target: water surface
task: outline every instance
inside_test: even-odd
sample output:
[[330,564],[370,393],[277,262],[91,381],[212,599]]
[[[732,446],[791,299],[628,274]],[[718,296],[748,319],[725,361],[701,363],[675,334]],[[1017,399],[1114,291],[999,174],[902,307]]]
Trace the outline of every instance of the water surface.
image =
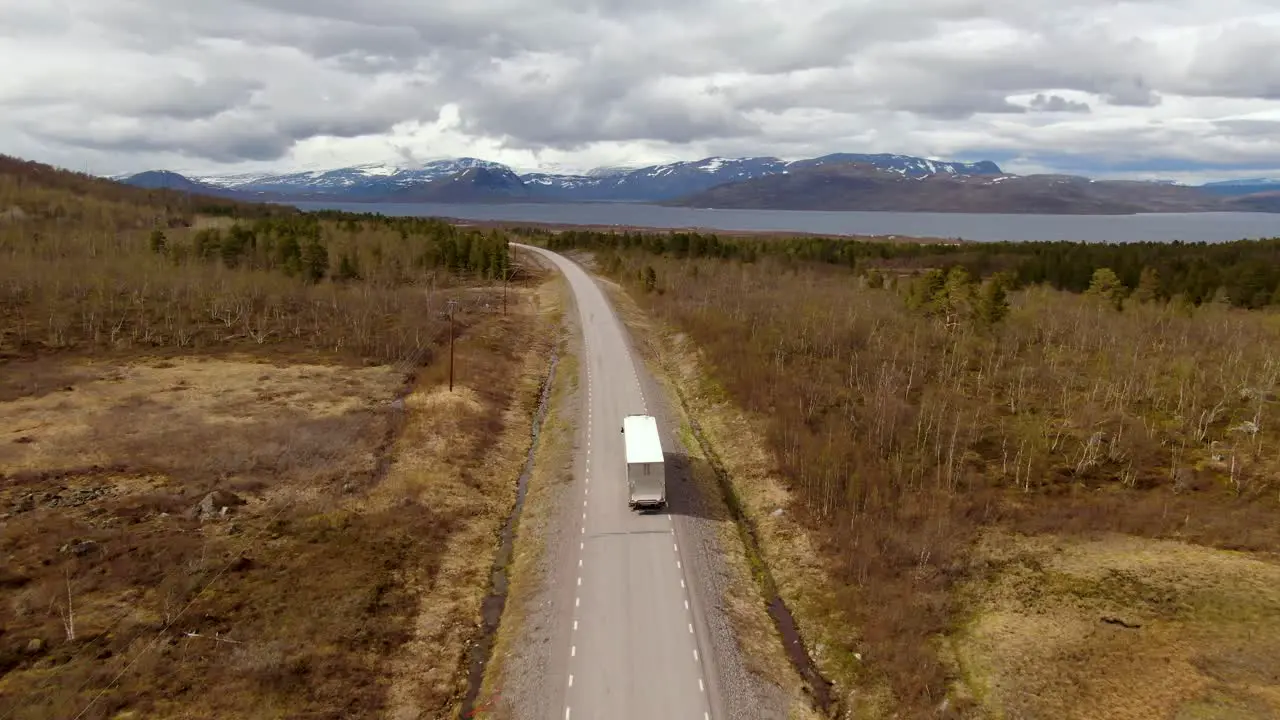
[[831,234],[951,238],[978,241],[1042,241],[1069,240],[1093,242],[1182,241],[1216,242],[1280,236],[1280,213],[1183,213],[1124,215],[1045,215],[750,210],[723,210],[667,207],[635,203],[425,204],[291,202],[302,210],[329,209],[379,213],[392,216],[424,216],[545,223],[759,231],[786,231]]

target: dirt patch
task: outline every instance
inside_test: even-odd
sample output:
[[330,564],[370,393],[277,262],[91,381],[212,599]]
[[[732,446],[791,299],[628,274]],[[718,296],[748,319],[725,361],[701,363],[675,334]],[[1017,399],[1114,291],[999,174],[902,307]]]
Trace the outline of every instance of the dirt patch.
[[989,711],[1003,717],[1119,718],[1265,718],[1280,715],[1280,565],[1273,559],[1168,541],[1115,536],[1080,539],[1013,535],[995,531],[985,534],[973,553],[983,579],[966,588],[972,614],[955,640],[954,653],[964,678],[960,692],[978,698]]
[[88,363],[39,369],[18,366],[28,379],[59,378],[57,391],[12,393],[0,413],[0,438],[26,437],[26,442],[0,442],[0,553],[5,554],[4,603],[0,603],[0,707],[15,718],[108,717],[121,710],[162,715],[181,708],[198,716],[241,715],[258,704],[294,712],[362,714],[377,709],[383,698],[367,679],[376,673],[378,652],[402,642],[396,618],[409,598],[387,581],[405,562],[436,562],[432,543],[450,531],[454,519],[438,516],[425,506],[405,506],[379,514],[353,514],[337,499],[374,475],[378,445],[387,423],[386,406],[402,379],[386,367],[354,371],[318,366],[278,367],[261,363],[186,359],[156,365]]
[[385,419],[389,399],[403,379],[386,366],[360,369],[318,365],[275,365],[249,361],[178,359],[146,364],[81,363],[38,370],[37,363],[15,363],[11,391],[0,424],[0,472],[21,486],[23,478],[98,466],[121,466],[180,476],[184,484],[205,485],[217,480],[278,479],[281,473],[292,473],[291,479],[314,478],[317,473],[348,475],[370,467],[367,455],[353,466],[331,462],[346,453],[371,422]]

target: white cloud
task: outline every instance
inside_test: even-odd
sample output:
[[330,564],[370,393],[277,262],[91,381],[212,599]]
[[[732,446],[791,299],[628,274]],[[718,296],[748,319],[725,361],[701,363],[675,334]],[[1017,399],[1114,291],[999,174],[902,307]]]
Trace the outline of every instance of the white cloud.
[[0,151],[103,173],[164,167],[193,172],[329,166],[472,155],[527,168],[546,165],[575,169],[721,154],[798,157],[838,151],[898,152],[961,159],[994,158],[1009,169],[1159,177],[1280,175],[1280,53],[1280,10],[1272,0],[874,0],[657,0],[646,4],[623,0],[292,0],[0,0],[0,66],[21,69],[0,74]]

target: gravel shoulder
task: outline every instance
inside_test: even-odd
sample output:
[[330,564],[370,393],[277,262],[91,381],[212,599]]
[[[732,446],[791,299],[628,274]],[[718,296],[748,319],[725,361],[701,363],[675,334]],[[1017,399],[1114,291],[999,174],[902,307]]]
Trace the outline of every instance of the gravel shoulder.
[[556,569],[571,560],[573,515],[567,499],[574,485],[573,466],[575,452],[581,441],[578,423],[582,398],[581,332],[572,318],[577,318],[577,310],[568,283],[559,276],[555,313],[561,314],[557,342],[560,361],[553,384],[550,405],[535,452],[534,465],[516,535],[506,605],[483,687],[471,717],[516,720],[558,717],[563,704],[562,691],[551,691],[550,678],[564,677],[563,669],[556,668],[555,639],[564,637],[563,588],[555,587]]

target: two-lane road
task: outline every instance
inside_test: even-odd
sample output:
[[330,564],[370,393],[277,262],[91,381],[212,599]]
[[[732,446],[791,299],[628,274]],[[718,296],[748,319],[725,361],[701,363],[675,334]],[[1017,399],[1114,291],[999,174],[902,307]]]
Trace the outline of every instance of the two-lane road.
[[554,582],[571,590],[560,597],[568,605],[561,656],[552,666],[564,669],[562,711],[554,714],[566,720],[710,720],[712,709],[711,663],[699,645],[704,632],[683,563],[677,524],[667,511],[645,515],[628,509],[621,419],[627,414],[649,414],[637,369],[621,324],[601,289],[582,268],[556,253],[521,245],[551,261],[566,276],[576,300],[583,333],[586,399],[582,421],[583,432],[571,502],[581,505],[577,518],[575,562],[565,565]]

